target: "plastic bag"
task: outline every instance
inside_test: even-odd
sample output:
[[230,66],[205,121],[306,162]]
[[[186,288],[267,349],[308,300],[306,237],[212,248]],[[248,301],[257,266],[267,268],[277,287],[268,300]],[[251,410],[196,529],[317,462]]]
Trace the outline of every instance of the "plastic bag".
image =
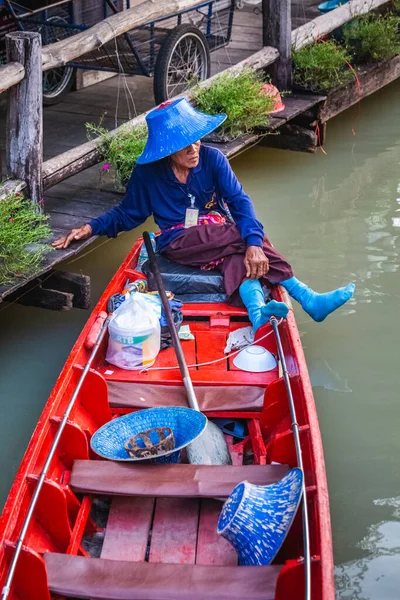
[[160,349],[160,326],[159,319],[153,309],[139,293],[128,295],[125,300],[114,313],[109,324],[109,340],[106,358],[108,362],[120,368],[129,370],[145,368],[151,366],[154,362]]

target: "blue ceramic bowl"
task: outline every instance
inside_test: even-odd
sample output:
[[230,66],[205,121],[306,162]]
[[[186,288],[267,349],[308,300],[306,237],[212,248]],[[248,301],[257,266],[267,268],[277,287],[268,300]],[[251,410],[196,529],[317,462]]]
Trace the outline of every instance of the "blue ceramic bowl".
[[[201,413],[192,409],[183,407],[161,407],[146,409],[131,413],[115,419],[102,426],[91,438],[91,448],[100,456],[110,460],[128,462],[137,462],[141,461],[154,462],[178,462],[181,450],[202,434],[207,424],[207,418]],[[175,441],[175,448],[153,459],[143,458],[135,458],[130,456],[124,446],[128,439],[139,433],[155,427],[168,427],[172,430]]]
[[217,532],[230,542],[234,547],[238,554],[240,565],[269,565],[278,552],[282,545],[294,519],[302,495],[303,475],[301,469],[295,468],[290,471],[278,482],[271,485],[261,486],[251,484],[246,481],[237,485],[223,507],[217,526]]

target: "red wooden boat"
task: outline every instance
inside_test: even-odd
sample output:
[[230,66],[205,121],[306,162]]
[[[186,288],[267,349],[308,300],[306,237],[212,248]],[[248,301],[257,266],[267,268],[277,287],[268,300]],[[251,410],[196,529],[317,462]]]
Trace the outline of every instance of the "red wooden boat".
[[[266,484],[276,481],[297,464],[287,393],[278,369],[264,373],[250,373],[238,370],[229,358],[209,366],[190,369],[201,407],[208,417],[233,417],[247,420],[249,436],[235,445],[231,436],[227,436],[234,466],[167,465],[162,486],[151,470],[139,473],[141,466],[99,460],[90,449],[89,439],[98,428],[116,416],[149,406],[173,403],[186,405],[180,370],[125,371],[105,363],[107,339],[103,340],[78,394],[45,477],[43,471],[47,457],[75,388],[90,355],[84,343],[100,311],[105,311],[109,297],[122,290],[126,279],[144,278],[135,271],[141,241],[135,245],[107,287],[74,346],[43,411],[16,476],[1,517],[0,581],[3,587],[22,531],[24,538],[10,587],[2,592],[13,600],[47,600],[52,597],[111,599],[208,598],[298,600],[304,599],[305,577],[301,509],[297,515],[286,539],[271,567],[238,567],[236,553],[228,543],[216,534],[216,526],[222,503],[214,498],[227,497],[226,480],[234,484],[253,477]],[[332,542],[325,466],[316,409],[293,310],[279,328],[291,382],[301,441],[308,508],[311,566],[311,599],[316,600],[334,600]],[[228,333],[248,323],[246,311],[223,304],[198,304],[185,304],[182,312],[196,340],[182,342],[188,364],[202,363],[222,357]],[[155,366],[171,367],[177,364],[173,348],[160,351]],[[258,338],[271,331],[260,343],[276,354],[277,347],[270,324],[258,330]],[[24,530],[30,502],[42,473],[43,484],[28,527]],[[283,289],[275,287],[272,292],[275,299],[289,301]],[[202,480],[208,484],[202,493]]]

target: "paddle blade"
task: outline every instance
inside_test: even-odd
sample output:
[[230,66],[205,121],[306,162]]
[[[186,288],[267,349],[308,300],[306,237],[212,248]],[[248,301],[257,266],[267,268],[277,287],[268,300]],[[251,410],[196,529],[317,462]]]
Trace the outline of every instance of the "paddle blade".
[[208,420],[207,426],[204,432],[186,448],[188,459],[191,464],[208,465],[231,465],[232,461],[225,438],[222,431],[212,422]]

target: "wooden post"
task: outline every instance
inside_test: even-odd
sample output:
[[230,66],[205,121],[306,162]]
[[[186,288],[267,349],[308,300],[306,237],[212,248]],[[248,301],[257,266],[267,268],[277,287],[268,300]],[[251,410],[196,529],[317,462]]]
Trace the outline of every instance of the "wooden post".
[[291,47],[291,0],[262,0],[263,18],[263,45],[275,47],[279,52],[279,58],[272,67],[272,81],[281,90],[290,90],[292,86]]
[[20,63],[25,68],[25,78],[18,84],[9,89],[7,112],[7,129],[6,156],[8,173],[11,177],[27,182],[29,199],[41,210],[40,201],[43,195],[42,172],[43,150],[43,119],[42,96],[42,62],[41,37],[39,33],[27,32],[14,32],[6,35],[7,57],[9,61]]

